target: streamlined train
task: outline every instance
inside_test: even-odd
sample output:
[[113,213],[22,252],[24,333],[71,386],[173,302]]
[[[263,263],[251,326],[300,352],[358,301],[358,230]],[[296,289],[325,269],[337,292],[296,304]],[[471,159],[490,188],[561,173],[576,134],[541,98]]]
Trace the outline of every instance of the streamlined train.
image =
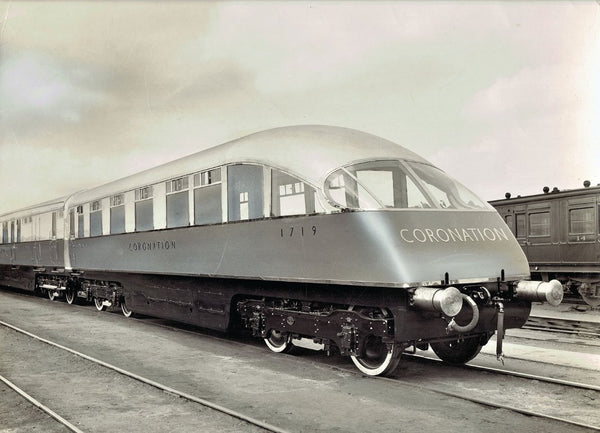
[[523,249],[529,261],[532,277],[544,280],[557,279],[562,283],[566,293],[579,294],[587,304],[593,307],[600,307],[600,185],[593,187],[586,180],[582,188],[561,191],[557,188],[544,187],[542,194],[511,198],[508,192],[505,199],[490,202],[501,215]]
[[497,354],[501,358],[503,330],[524,325],[534,301],[560,303],[563,292],[559,282],[529,281],[529,269],[524,253],[503,220],[491,206],[417,154],[387,140],[355,130],[326,126],[293,126],[259,132],[101,186],[0,216],[0,283],[75,303],[92,301],[98,310],[120,307],[126,316],[136,313],[160,317],[223,331],[242,328],[261,338],[272,352],[286,352],[305,344],[349,356],[365,375],[384,375],[393,372],[403,351],[431,347],[440,358],[451,363],[464,363],[475,357],[497,330]]

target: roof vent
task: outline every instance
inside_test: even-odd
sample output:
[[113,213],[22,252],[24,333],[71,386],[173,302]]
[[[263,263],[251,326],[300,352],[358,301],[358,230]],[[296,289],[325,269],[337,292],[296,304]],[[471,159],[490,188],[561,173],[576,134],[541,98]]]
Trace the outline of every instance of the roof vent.
[[508,199],[512,198],[511,197],[511,193],[510,192],[506,192],[505,194],[505,198]]
[[543,192],[546,194],[549,193],[550,190],[548,186],[544,186],[543,188]]
[[557,193],[561,191],[556,187],[554,187],[552,191],[552,193]]
[[585,188],[589,188],[591,184],[592,183],[588,180],[585,180],[583,184],[583,185]]

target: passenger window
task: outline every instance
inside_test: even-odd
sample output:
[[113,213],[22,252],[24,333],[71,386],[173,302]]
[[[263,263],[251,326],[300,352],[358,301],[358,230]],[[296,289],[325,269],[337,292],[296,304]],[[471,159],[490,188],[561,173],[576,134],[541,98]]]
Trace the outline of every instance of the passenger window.
[[89,221],[90,219],[90,236],[98,236],[102,235],[102,216],[101,201],[95,201],[91,203]]
[[518,214],[515,216],[516,220],[516,232],[515,234],[517,238],[525,238],[527,235],[526,231],[525,214]]
[[57,212],[53,212],[51,218],[51,239],[56,239],[57,235]]
[[135,230],[138,231],[154,230],[153,215],[153,191],[151,185],[146,187],[140,188],[135,190]]
[[110,234],[116,234],[125,233],[125,215],[124,194],[119,194],[111,197],[110,200]]
[[186,226],[189,226],[189,197],[188,193],[189,187],[189,181],[187,176],[172,180],[166,183],[167,190],[167,198],[166,202],[167,216],[167,228]]
[[306,184],[297,178],[277,170],[272,169],[272,189],[271,212],[272,216],[279,216],[298,215],[315,213],[315,189]]
[[569,210],[569,222],[570,226],[569,234],[591,234],[595,233],[594,220],[594,207],[589,208],[573,209]]
[[221,190],[222,186],[221,179],[221,168],[210,170],[194,175],[194,223],[197,225],[218,223],[222,222],[222,198]]
[[512,215],[506,215],[505,218],[505,222],[513,234],[517,234],[515,233],[514,224],[514,219]]
[[262,166],[252,165],[233,165],[228,167],[228,177],[227,181],[228,189],[228,221],[235,221],[259,218],[264,217],[263,204],[263,170]]
[[2,227],[2,243],[6,244],[7,242],[8,244],[8,222],[3,222]]
[[539,213],[533,213],[529,215],[529,236],[550,236],[550,212],[541,212]]
[[84,236],[84,221],[83,206],[77,206],[77,215],[78,231],[78,235],[77,233],[78,238],[83,238]]

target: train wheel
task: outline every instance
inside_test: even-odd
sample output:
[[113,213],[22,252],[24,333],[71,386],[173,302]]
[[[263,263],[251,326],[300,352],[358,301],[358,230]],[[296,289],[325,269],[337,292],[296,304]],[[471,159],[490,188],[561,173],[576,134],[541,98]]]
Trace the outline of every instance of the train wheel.
[[76,303],[76,291],[73,289],[71,289],[67,288],[65,292],[65,296],[67,303],[71,305],[75,303]]
[[98,311],[103,311],[107,308],[106,307],[103,303],[104,300],[102,298],[94,297],[94,302],[95,306]]
[[50,289],[51,290],[47,290],[48,298],[52,301],[53,301],[57,298],[56,293],[54,290]]
[[[397,367],[399,363],[402,350],[393,342],[390,351],[388,345],[382,341],[381,337],[373,335],[368,335],[363,342],[360,355],[351,355],[351,359],[355,366],[363,373],[370,376],[387,375],[391,374]],[[377,317],[381,318],[392,317],[390,312],[385,309],[379,309],[370,312],[366,309],[359,309],[350,305],[349,310],[359,311],[363,314],[368,315],[372,313],[373,317]]]
[[277,331],[278,330],[271,330],[269,336],[266,338],[264,338],[264,342],[271,351],[278,353],[291,353],[295,346],[291,343],[291,339],[289,333]]
[[398,366],[400,359],[401,352],[394,342],[391,352],[388,348],[388,345],[383,342],[380,337],[370,335],[365,339],[361,353],[357,356],[351,355],[352,361],[359,370],[365,374],[370,376],[387,375],[391,374]]
[[480,341],[480,337],[467,338],[434,343],[430,343],[432,349],[437,356],[444,361],[451,364],[463,364],[475,358],[483,346]]
[[132,317],[134,314],[134,312],[127,307],[124,299],[122,299],[120,303],[122,312],[125,317]]

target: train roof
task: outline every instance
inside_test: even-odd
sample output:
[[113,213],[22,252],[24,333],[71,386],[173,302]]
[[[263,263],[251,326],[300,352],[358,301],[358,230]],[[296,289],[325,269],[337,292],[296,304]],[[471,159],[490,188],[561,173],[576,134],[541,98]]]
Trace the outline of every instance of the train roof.
[[69,197],[67,196],[61,197],[42,203],[33,205],[14,211],[0,215],[0,220],[6,220],[19,218],[23,218],[48,212],[58,211],[63,210],[65,200]]
[[417,154],[393,142],[361,131],[340,127],[317,125],[305,125],[276,128],[252,134],[196,153],[124,178],[74,195],[71,203],[84,203],[119,193],[220,166],[235,163],[253,163],[262,164],[283,170],[300,178],[318,188],[322,186],[327,175],[339,167],[358,162],[376,159],[401,159],[429,163]]
[[581,196],[592,194],[600,194],[600,185],[593,186],[568,190],[550,191],[546,193],[536,194],[525,196],[520,196],[489,201],[489,203],[493,206],[512,204],[518,204],[539,201],[558,199]]

